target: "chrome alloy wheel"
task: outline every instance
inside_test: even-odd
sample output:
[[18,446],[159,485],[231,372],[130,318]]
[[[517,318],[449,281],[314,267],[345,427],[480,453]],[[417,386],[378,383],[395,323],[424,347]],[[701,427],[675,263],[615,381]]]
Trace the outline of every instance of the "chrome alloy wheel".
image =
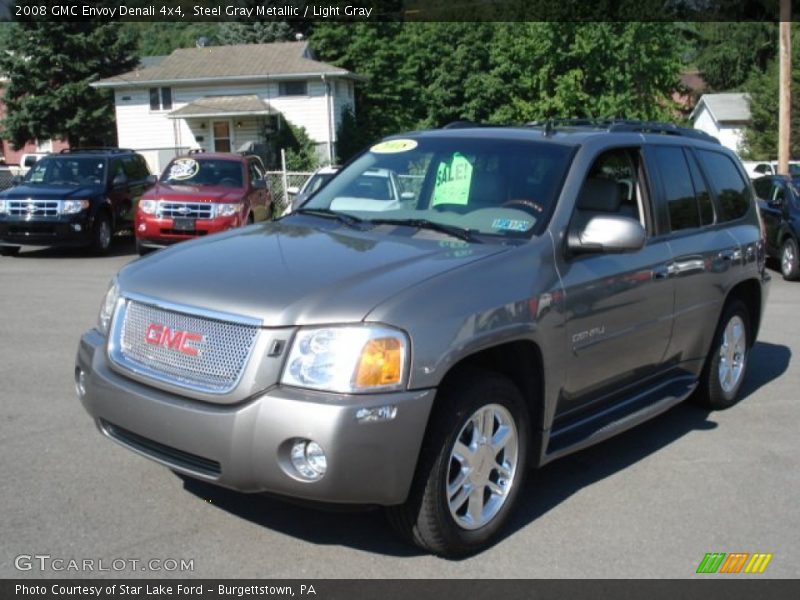
[[448,475],[445,491],[450,512],[457,525],[466,530],[478,529],[491,521],[504,505],[514,483],[518,462],[518,452],[519,444],[517,428],[511,413],[502,405],[490,404],[479,408],[469,419],[458,434],[450,455]]
[[744,368],[746,353],[746,338],[745,325],[741,317],[734,315],[728,322],[723,333],[722,342],[720,346],[720,356],[718,373],[720,385],[726,393],[732,392],[740,382]]
[[781,261],[782,273],[786,276],[792,273],[797,257],[795,256],[794,247],[791,243],[784,243]]

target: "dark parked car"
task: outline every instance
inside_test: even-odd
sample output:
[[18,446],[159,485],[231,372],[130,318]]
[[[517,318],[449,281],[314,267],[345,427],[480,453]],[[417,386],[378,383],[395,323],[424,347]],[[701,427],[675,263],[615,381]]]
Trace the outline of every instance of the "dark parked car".
[[800,257],[798,240],[800,240],[800,180],[780,175],[771,175],[754,180],[753,185],[758,198],[759,206],[766,231],[766,243],[768,255],[779,259],[782,274],[785,279],[794,281],[800,279]]
[[89,246],[96,254],[108,252],[114,232],[132,227],[133,209],[138,199],[154,180],[143,157],[133,151],[115,148],[85,148],[67,150],[38,159],[17,186],[0,193],[0,255],[14,256],[22,245],[73,246]]
[[[711,410],[731,407],[739,399],[767,294],[763,237],[749,179],[735,154],[704,134],[662,123],[606,122],[579,126],[559,124],[513,128],[463,127],[404,134],[372,145],[288,217],[176,246],[125,266],[110,284],[96,327],[82,335],[76,357],[75,382],[80,400],[105,437],[182,474],[244,492],[269,492],[319,501],[386,506],[391,523],[404,538],[430,551],[449,556],[472,553],[493,542],[517,503],[526,501],[525,472],[641,424],[690,397]],[[384,185],[393,178],[412,183],[396,202]]]

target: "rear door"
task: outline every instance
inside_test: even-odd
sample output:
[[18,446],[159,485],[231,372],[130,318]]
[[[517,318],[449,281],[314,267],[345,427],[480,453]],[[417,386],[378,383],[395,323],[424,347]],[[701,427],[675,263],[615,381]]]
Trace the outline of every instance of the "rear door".
[[[726,292],[738,276],[736,270],[742,268],[742,249],[727,229],[724,203],[730,201],[729,195],[743,193],[748,186],[740,177],[735,189],[712,188],[710,171],[728,168],[721,161],[727,161],[731,169],[736,172],[735,166],[725,154],[703,150],[699,152],[677,145],[657,145],[650,148],[648,155],[659,180],[655,197],[660,230],[669,244],[673,256],[668,268],[675,290],[675,314],[671,339],[665,360],[692,375],[696,375],[704,361],[714,333]],[[713,197],[728,199],[715,203]],[[709,161],[713,168],[703,164]]]
[[770,254],[778,256],[780,249],[780,233],[789,209],[789,201],[791,194],[785,182],[779,179],[771,179],[766,181],[767,185],[765,190],[763,184],[755,187],[759,200],[759,206],[765,226],[767,243]]

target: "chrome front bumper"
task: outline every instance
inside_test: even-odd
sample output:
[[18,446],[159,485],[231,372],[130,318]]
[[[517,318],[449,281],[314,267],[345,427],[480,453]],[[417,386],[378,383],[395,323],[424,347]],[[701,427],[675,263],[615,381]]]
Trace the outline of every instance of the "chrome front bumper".
[[[76,374],[83,372],[82,404],[106,436],[131,450],[187,475],[244,492],[270,492],[301,498],[328,502],[391,505],[403,503],[408,493],[435,393],[431,390],[363,395],[330,394],[277,386],[235,405],[214,405],[153,388],[118,374],[109,367],[104,338],[94,329],[81,337],[76,360]],[[309,439],[317,442],[327,454],[327,473],[318,481],[305,481],[293,472],[289,452],[294,439]],[[390,420],[363,422],[355,418],[358,409],[388,406],[397,407],[396,416]]]

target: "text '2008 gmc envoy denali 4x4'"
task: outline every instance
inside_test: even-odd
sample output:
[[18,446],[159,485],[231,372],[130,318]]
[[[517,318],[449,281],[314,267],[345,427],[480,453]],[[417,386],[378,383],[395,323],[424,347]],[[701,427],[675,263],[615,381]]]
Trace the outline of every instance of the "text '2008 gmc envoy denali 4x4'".
[[[98,325],[81,338],[74,373],[82,403],[105,436],[182,474],[241,491],[274,493],[324,502],[385,505],[391,522],[406,538],[435,553],[454,557],[489,545],[519,500],[525,471],[588,446],[655,416],[691,396],[709,408],[725,408],[737,401],[767,295],[763,231],[748,178],[736,156],[708,136],[666,124],[610,121],[580,125],[561,122],[515,128],[488,128],[464,124],[389,138],[370,147],[288,217],[172,247],[124,267],[113,281],[101,306]],[[363,173],[389,171],[402,188],[399,200],[390,200],[379,179]]]

